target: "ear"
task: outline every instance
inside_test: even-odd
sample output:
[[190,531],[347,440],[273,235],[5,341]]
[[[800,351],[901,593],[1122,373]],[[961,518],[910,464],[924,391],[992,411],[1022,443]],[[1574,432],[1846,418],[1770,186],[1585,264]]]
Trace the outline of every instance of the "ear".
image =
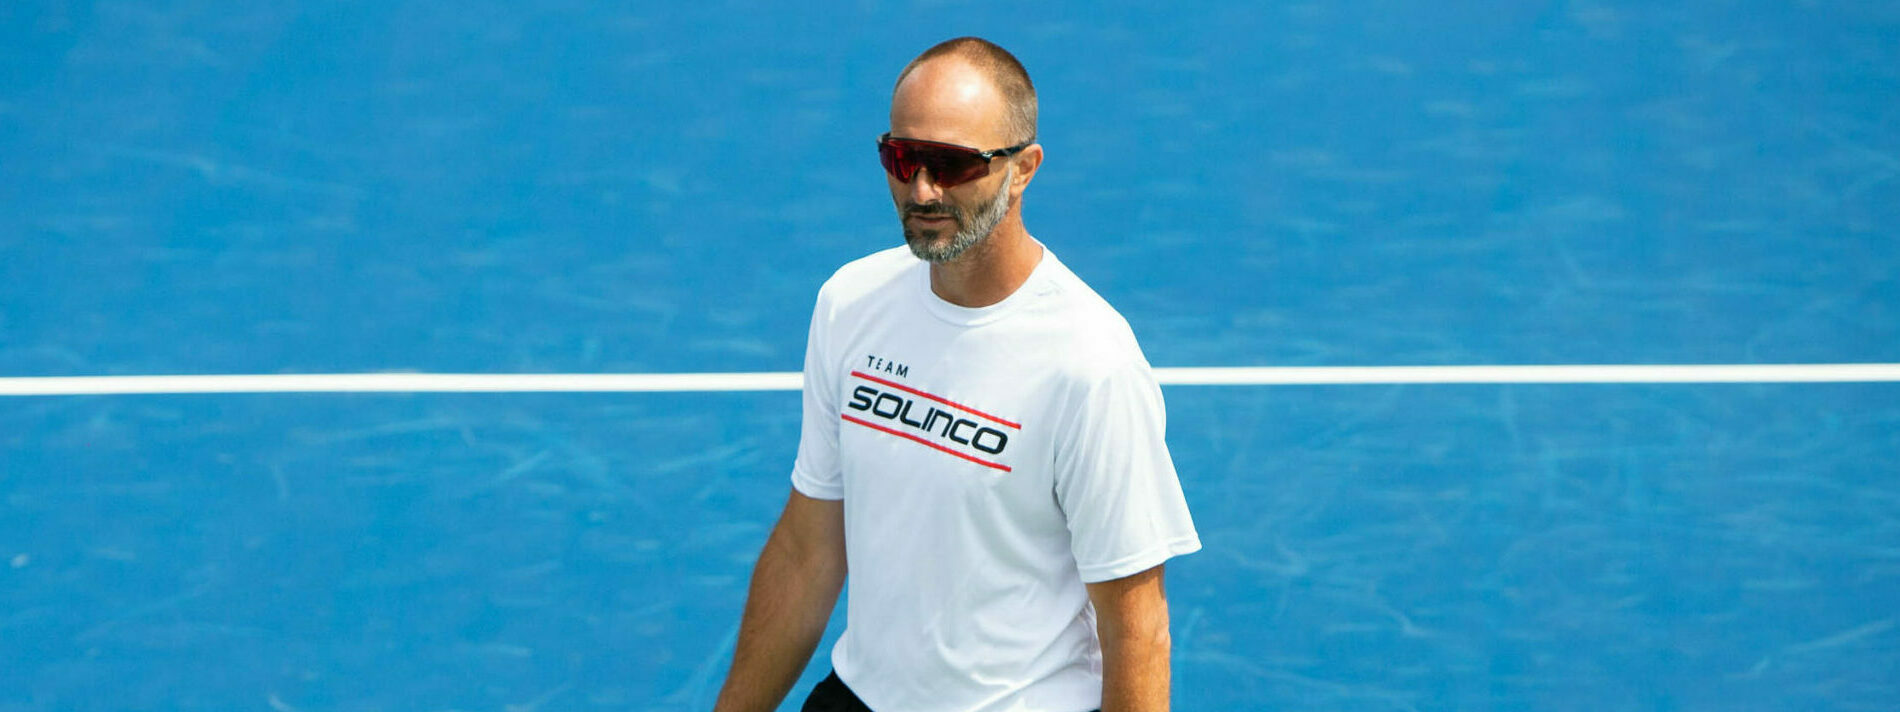
[[1015,163],[1015,172],[1010,189],[1012,200],[1019,199],[1037,172],[1044,157],[1043,147],[1037,143],[1029,146],[1014,157]]

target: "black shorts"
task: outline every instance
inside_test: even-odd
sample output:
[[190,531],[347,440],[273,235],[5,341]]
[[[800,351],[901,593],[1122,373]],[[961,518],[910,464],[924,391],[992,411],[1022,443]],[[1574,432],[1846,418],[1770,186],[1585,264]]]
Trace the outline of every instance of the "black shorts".
[[834,671],[814,687],[801,709],[801,712],[872,712],[838,677]]
[[853,691],[843,683],[834,671],[815,686],[802,707],[800,712],[872,712]]

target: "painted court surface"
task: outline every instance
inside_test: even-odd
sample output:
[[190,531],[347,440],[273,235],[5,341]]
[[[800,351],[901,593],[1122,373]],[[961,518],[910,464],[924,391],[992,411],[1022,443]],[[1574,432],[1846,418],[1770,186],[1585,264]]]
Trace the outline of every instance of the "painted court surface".
[[[836,265],[900,239],[872,148],[897,68],[939,38],[980,33],[1016,51],[1037,80],[1047,161],[1026,206],[1030,229],[1127,316],[1157,367],[1900,363],[1900,7],[1870,2],[1195,5],[854,3],[821,13],[791,5],[696,3],[667,8],[569,2],[23,2],[0,7],[0,377],[351,373],[780,373],[798,369],[814,290]],[[784,496],[799,424],[796,392],[284,393],[0,397],[0,710],[704,710],[728,661],[749,567]],[[1900,693],[1900,382],[1844,383],[1169,385],[1170,441],[1206,550],[1170,563],[1177,710],[1895,710]]]

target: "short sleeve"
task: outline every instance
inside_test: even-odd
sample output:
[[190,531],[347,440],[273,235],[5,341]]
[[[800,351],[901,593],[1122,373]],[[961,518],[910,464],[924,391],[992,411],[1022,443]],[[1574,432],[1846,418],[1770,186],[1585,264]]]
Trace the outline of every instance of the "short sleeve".
[[836,372],[826,355],[828,344],[826,339],[833,316],[826,291],[821,289],[809,328],[803,371],[801,436],[791,478],[793,487],[802,494],[816,499],[841,500],[844,495],[839,454],[839,431],[841,418],[836,395]]
[[1201,546],[1165,441],[1166,415],[1161,393],[1146,362],[1136,357],[1126,364],[1108,369],[1078,385],[1068,405],[1071,415],[1056,451],[1055,491],[1071,534],[1071,548],[1083,582],[1091,583],[1121,578],[1154,567],[1172,557],[1198,551]]

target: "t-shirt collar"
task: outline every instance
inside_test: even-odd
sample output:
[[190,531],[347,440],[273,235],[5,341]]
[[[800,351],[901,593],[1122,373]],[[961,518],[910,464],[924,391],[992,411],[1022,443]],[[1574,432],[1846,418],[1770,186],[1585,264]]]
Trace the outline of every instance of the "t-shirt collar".
[[1038,262],[1028,279],[1007,297],[997,303],[981,307],[966,307],[947,302],[930,290],[929,262],[918,260],[912,271],[913,290],[928,311],[945,322],[959,326],[978,326],[1000,320],[1033,299],[1055,260],[1053,252],[1032,237],[1032,241],[1042,248]]

